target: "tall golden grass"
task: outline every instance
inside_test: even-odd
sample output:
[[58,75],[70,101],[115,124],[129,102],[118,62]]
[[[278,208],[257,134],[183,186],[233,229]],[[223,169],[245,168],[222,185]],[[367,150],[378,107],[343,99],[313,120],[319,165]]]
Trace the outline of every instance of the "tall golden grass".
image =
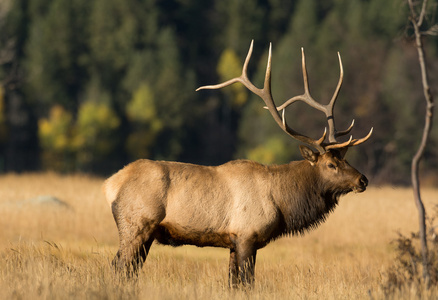
[[[0,177],[0,299],[67,299],[71,298],[98,299],[199,299],[203,298],[214,299],[376,299],[385,298],[381,286],[386,270],[394,262],[395,250],[390,242],[397,237],[397,231],[406,234],[417,229],[417,215],[410,188],[370,187],[365,193],[348,195],[342,198],[339,206],[323,225],[303,236],[285,237],[258,251],[256,270],[256,284],[252,289],[232,291],[227,288],[228,251],[223,249],[186,246],[175,248],[154,244],[139,277],[133,281],[113,275],[110,263],[118,247],[117,230],[110,211],[101,192],[102,179],[77,175],[64,176],[51,173],[43,174],[5,175]],[[68,203],[71,208],[31,204],[22,201],[41,195],[52,195]],[[422,194],[429,210],[438,197],[438,189],[424,189]],[[391,297],[408,299],[417,297],[416,291],[404,290]],[[437,295],[433,289],[422,295],[433,297]]]

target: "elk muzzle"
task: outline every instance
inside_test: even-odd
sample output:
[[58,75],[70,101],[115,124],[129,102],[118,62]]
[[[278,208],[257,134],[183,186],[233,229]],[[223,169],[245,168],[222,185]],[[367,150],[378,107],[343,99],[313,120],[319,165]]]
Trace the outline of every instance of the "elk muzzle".
[[365,175],[361,175],[358,179],[356,185],[353,189],[354,192],[356,192],[360,193],[365,191],[367,186],[368,186],[368,180]]

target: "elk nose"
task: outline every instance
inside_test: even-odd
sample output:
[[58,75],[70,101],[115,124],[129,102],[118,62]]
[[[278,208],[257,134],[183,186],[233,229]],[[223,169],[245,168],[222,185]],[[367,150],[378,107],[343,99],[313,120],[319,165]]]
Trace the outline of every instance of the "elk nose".
[[368,179],[363,175],[362,175],[359,180],[361,186],[365,188],[366,186],[367,188],[368,183]]

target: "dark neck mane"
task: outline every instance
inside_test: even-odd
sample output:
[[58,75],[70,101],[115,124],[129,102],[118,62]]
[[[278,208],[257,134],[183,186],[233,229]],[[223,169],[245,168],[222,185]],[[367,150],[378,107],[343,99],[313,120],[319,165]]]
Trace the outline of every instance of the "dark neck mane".
[[277,191],[272,191],[273,198],[282,214],[283,220],[279,235],[292,234],[302,234],[306,231],[315,228],[320,224],[325,221],[329,213],[332,212],[338,203],[340,194],[329,190],[325,186],[317,172],[307,161],[300,161],[298,162],[293,162],[286,166],[284,171],[290,174],[282,174],[283,178],[277,177],[276,181],[280,182],[281,188],[280,187],[281,194]]

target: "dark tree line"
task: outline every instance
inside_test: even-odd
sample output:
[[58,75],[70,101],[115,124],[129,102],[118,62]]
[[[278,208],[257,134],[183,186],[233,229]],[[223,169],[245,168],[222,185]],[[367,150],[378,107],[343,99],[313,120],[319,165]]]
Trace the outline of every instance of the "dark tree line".
[[[354,136],[363,136],[371,126],[375,128],[372,140],[349,153],[349,161],[378,182],[405,183],[409,181],[410,160],[419,142],[422,121],[421,78],[415,51],[405,31],[409,8],[402,0],[333,0],[327,1],[305,0],[296,1],[274,0],[242,1],[160,0],[2,0],[0,4],[0,79],[3,87],[0,102],[0,167],[3,172],[49,169],[65,172],[72,171],[108,173],[118,169],[128,162],[141,157],[209,164],[218,164],[234,158],[250,158],[266,163],[283,163],[300,157],[296,143],[279,130],[258,99],[237,85],[220,91],[194,92],[198,86],[215,83],[238,75],[251,40],[256,40],[249,72],[254,81],[261,86],[269,42],[273,42],[273,93],[278,104],[303,91],[300,67],[300,47],[305,47],[312,94],[318,101],[327,102],[335,89],[339,74],[336,52],[340,51],[344,63],[345,77],[336,110],[339,127],[348,127],[352,119],[356,119]],[[311,136],[320,136],[325,125],[323,116],[301,105],[295,105],[287,111],[288,123]],[[424,171],[436,182],[437,156],[437,131],[433,129],[429,149],[425,152]],[[425,46],[429,54],[431,87],[437,84],[438,45],[430,41]],[[437,8],[433,8],[427,18],[433,18]]]

